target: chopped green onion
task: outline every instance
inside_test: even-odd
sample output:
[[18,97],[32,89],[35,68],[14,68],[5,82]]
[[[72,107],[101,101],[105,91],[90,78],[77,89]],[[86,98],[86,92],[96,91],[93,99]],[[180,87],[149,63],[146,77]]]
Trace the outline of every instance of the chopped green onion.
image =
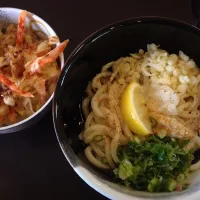
[[155,177],[149,182],[149,183],[147,188],[149,192],[152,192],[156,190],[156,188],[160,183],[160,182],[159,178]]
[[170,192],[175,190],[176,186],[176,181],[172,179],[169,179],[168,186],[167,188]]
[[159,192],[174,191],[178,185],[184,186],[186,184],[185,180],[188,174],[191,163],[193,159],[192,151],[185,151],[184,148],[187,143],[182,140],[177,139],[169,137],[160,138],[154,135],[149,135],[145,141],[141,141],[138,143],[134,140],[125,146],[119,146],[117,151],[117,155],[119,159],[119,163],[117,168],[113,172],[117,179],[126,186],[131,187],[138,190],[147,190],[150,192]]
[[123,180],[124,180],[129,177],[133,175],[133,167],[130,161],[126,160],[123,160],[120,165],[119,168],[119,178]]
[[177,182],[183,182],[185,179],[185,175],[183,174],[179,174],[177,178]]

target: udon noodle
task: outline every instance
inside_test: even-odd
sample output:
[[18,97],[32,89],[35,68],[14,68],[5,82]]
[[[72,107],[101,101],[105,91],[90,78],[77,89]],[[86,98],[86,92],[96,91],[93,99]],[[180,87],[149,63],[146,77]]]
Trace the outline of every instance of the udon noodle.
[[[128,57],[122,57],[115,61],[109,63],[102,67],[101,72],[95,76],[86,89],[87,96],[82,102],[83,113],[86,119],[85,123],[85,127],[83,131],[80,135],[80,139],[84,141],[84,143],[88,145],[85,150],[85,154],[88,160],[95,166],[102,169],[114,169],[118,161],[117,151],[118,147],[128,144],[129,141],[137,140],[145,140],[144,136],[137,135],[130,130],[123,118],[120,107],[120,101],[125,88],[133,81],[138,82],[142,87],[145,94],[148,111],[149,116],[153,118],[158,124],[157,128],[152,127],[152,134],[167,136],[183,139],[189,139],[190,141],[186,148],[187,150],[199,148],[200,144],[198,133],[200,126],[200,113],[199,109],[200,103],[200,71],[193,60],[180,51],[178,56],[174,54],[170,54],[166,51],[158,48],[154,43],[147,46],[147,53],[140,49],[138,53],[132,54]],[[191,166],[191,171],[200,168],[200,162]]]

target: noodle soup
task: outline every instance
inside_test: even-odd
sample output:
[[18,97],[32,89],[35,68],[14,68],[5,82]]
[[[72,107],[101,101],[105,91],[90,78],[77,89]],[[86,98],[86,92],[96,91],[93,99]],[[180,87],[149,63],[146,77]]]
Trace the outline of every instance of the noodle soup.
[[200,113],[199,109],[200,103],[200,71],[195,62],[180,50],[178,55],[174,54],[170,54],[165,50],[154,44],[148,44],[146,52],[142,49],[128,57],[122,57],[103,66],[101,72],[95,76],[88,86],[86,90],[87,97],[82,101],[82,107],[85,118],[85,129],[80,133],[79,137],[87,146],[85,149],[85,154],[88,160],[95,166],[105,171],[111,171],[117,181],[130,188],[152,192],[161,192],[182,191],[188,187],[188,177],[191,171],[197,170],[200,165],[200,161],[194,162],[193,153],[199,148],[199,144]]

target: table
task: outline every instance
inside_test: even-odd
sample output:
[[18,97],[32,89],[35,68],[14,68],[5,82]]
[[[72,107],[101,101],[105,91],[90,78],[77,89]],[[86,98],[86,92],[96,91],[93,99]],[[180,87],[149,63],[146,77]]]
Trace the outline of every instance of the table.
[[[36,125],[26,130],[20,132],[4,135],[0,135],[0,199],[5,200],[18,199],[23,200],[42,199],[46,200],[77,199],[93,199],[98,200],[106,198],[97,193],[79,178],[65,159],[60,149],[54,132],[51,111]],[[156,0],[104,0],[98,1],[86,0],[82,1],[80,0],[40,1],[36,0],[32,1],[24,0],[19,1],[13,0],[0,1],[0,6],[24,8],[38,15],[48,22],[56,31],[61,40],[69,38],[70,43],[65,52],[65,60],[69,55],[71,51],[86,37],[94,31],[108,24],[121,19],[139,16],[163,16],[173,18],[191,23],[193,23],[193,18],[190,7],[190,2],[187,0],[170,0],[166,1]]]

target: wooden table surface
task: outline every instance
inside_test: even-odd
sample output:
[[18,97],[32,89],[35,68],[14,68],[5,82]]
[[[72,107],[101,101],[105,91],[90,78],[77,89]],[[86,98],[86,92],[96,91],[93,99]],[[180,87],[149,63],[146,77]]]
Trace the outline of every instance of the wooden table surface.
[[[98,200],[106,198],[99,194],[78,177],[66,160],[61,151],[57,141],[53,127],[52,116],[50,111],[38,124],[24,131],[14,133],[10,134],[0,135],[0,200],[24,200],[41,199],[45,200],[88,199],[93,199]],[[0,7],[13,7],[25,9],[38,15],[50,24],[57,33],[61,40],[69,38],[70,43],[65,52],[65,60],[72,51],[83,39],[96,30],[108,24],[125,18],[143,16],[161,16],[178,19],[189,23],[193,23],[193,17],[190,6],[189,0],[170,0],[166,1],[156,0],[100,0],[102,1],[86,0],[83,1],[79,0],[41,1],[35,0],[34,1],[22,0],[18,1],[14,0],[1,0]]]

